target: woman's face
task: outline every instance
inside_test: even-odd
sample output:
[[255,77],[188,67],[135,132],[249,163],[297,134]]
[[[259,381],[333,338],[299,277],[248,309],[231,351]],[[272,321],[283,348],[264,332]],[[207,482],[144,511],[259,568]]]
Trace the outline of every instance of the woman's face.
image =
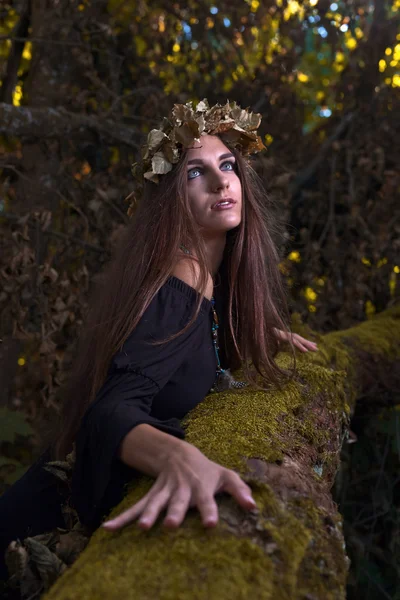
[[[188,199],[196,220],[206,235],[226,232],[240,224],[242,207],[242,192],[241,183],[237,173],[236,158],[218,136],[204,135],[188,151],[187,179]],[[229,197],[230,203],[219,208],[215,206],[218,202],[223,201]]]

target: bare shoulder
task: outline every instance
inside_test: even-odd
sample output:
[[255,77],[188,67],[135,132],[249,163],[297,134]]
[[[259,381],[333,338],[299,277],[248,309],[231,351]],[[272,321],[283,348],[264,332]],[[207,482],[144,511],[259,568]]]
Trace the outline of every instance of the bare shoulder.
[[[199,282],[200,268],[198,262],[188,257],[184,256],[178,258],[174,267],[172,274],[176,277],[182,280],[190,286],[199,291]],[[213,282],[211,276],[210,277],[205,292],[205,296],[210,300],[213,293]]]

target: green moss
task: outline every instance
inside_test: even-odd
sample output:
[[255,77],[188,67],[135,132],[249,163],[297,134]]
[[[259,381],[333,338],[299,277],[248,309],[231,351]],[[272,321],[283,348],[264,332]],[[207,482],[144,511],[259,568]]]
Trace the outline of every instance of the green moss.
[[273,566],[270,560],[257,545],[246,539],[238,539],[228,532],[221,534],[220,528],[213,530],[203,530],[197,516],[192,515],[181,528],[173,532],[164,532],[158,527],[145,533],[131,527],[111,536],[101,532],[96,533],[91,550],[54,587],[48,596],[62,600],[82,598],[89,599],[105,598],[178,600],[182,599],[227,598],[247,599],[251,597],[254,589],[259,591],[258,598],[268,600],[272,597],[272,576]]
[[[257,514],[252,513],[253,534],[248,538],[248,531],[241,528],[240,521],[232,534],[223,519],[223,506],[234,505],[230,498],[222,500],[221,520],[217,528],[206,531],[202,526],[198,514],[192,510],[179,530],[167,532],[159,525],[146,533],[133,525],[113,534],[100,530],[95,533],[88,548],[77,563],[55,584],[45,599],[74,600],[79,597],[86,600],[122,598],[126,600],[135,599],[186,600],[216,598],[222,600],[258,598],[262,600],[290,600],[304,597],[298,594],[299,581],[303,582],[304,594],[323,589],[324,593],[320,597],[326,600],[343,599],[346,571],[341,544],[336,544],[337,556],[335,560],[327,559],[327,537],[323,526],[324,512],[315,507],[312,502],[294,502],[289,509],[279,500],[268,485],[254,482],[253,489],[259,510]],[[146,490],[148,482],[142,482],[119,507],[124,508],[140,498]],[[303,581],[303,565],[307,565],[307,581]],[[316,558],[322,556],[325,562],[323,566]],[[332,547],[329,547],[329,556],[333,556]],[[239,509],[244,522],[245,513]],[[321,570],[324,576],[321,584]]]
[[[276,490],[249,474],[247,459],[256,458],[270,464],[288,458],[301,466],[303,475],[314,485],[328,491],[339,464],[340,434],[345,430],[356,395],[356,377],[360,352],[389,359],[400,355],[399,310],[390,312],[387,318],[376,318],[351,329],[318,337],[319,353],[298,354],[297,374],[281,391],[267,392],[248,389],[210,395],[192,411],[184,421],[187,441],[195,445],[213,461],[240,472],[250,484],[259,510],[257,514],[244,513],[230,496],[219,496],[220,524],[213,530],[204,530],[198,512],[192,509],[178,531],[165,531],[159,524],[146,533],[133,525],[113,534],[99,529],[75,565],[62,576],[47,596],[46,600],[90,600],[119,598],[140,600],[245,599],[287,600],[311,598],[327,600],[344,599],[347,566],[339,515],[333,510],[324,509],[302,493],[279,496]],[[151,487],[153,480],[143,477],[112,512],[113,517],[139,500]],[[278,363],[286,369],[290,366],[290,355],[283,351],[278,357]]]

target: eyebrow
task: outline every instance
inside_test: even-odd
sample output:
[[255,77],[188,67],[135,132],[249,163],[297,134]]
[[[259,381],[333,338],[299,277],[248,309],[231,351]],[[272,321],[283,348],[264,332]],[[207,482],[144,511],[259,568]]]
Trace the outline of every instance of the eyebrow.
[[[187,164],[195,164],[193,163],[200,164],[204,164],[204,161],[201,159],[191,159],[193,160],[189,160]],[[221,160],[227,158],[233,157],[235,156],[231,153],[227,153],[220,155],[218,160]]]

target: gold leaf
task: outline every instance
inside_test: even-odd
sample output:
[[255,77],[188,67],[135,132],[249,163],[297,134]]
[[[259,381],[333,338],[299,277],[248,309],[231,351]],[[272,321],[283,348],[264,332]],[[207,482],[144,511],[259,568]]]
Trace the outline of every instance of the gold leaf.
[[186,105],[178,104],[174,104],[174,106],[172,110],[172,115],[176,122],[176,125],[180,126],[183,122],[188,120],[192,118],[193,111],[191,107],[189,107]]
[[204,112],[208,110],[209,110],[209,104],[207,99],[205,98],[197,104],[196,109],[197,112]]
[[195,123],[195,127],[193,127],[193,122],[185,123],[176,130],[176,139],[185,147],[189,147],[193,145],[195,139],[199,137],[199,128],[197,123]]
[[153,182],[158,184],[159,183],[159,179],[158,175],[157,175],[151,171],[147,171],[149,172],[144,173],[144,178],[149,180]]
[[152,169],[155,174],[165,174],[172,170],[172,165],[166,158],[163,153],[157,152],[154,156],[152,160]]
[[203,114],[195,118],[197,125],[198,123],[198,130],[200,136],[204,131],[205,129],[205,119]]

